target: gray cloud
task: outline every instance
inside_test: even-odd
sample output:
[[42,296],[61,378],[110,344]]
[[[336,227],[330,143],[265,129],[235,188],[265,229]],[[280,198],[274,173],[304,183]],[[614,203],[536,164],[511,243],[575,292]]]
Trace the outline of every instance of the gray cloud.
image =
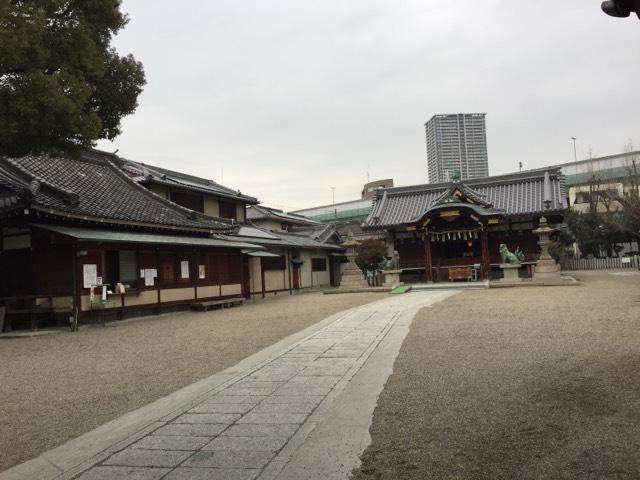
[[177,7],[174,1],[125,0],[123,7],[132,20],[115,41],[120,52],[133,54],[145,64],[148,82],[137,113],[123,121],[124,133],[114,142],[100,142],[99,146],[131,158],[220,180],[224,169],[224,183],[260,198],[266,204],[292,209],[331,202],[330,186],[336,186],[336,202],[357,198],[368,168],[372,178],[393,177],[397,184],[424,183],[427,179],[423,123],[435,113],[487,112],[490,173],[495,174],[516,170],[520,160],[529,168],[573,160],[570,136],[578,136],[578,155],[583,156],[590,145],[600,155],[617,153],[630,137],[640,144],[639,93],[640,64],[635,46],[640,45],[640,22],[636,19],[614,19],[601,13],[598,1],[575,0],[526,2],[461,0],[457,2],[368,0],[337,1],[299,0],[190,0]]

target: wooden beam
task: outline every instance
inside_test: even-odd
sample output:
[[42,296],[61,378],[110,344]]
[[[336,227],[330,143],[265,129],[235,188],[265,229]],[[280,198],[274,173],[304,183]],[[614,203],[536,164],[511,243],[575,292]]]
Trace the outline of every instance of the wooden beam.
[[483,228],[481,232],[482,257],[482,278],[485,280],[489,280],[490,260],[488,244],[488,232],[486,228]]
[[426,281],[432,281],[432,260],[431,245],[431,241],[429,233],[425,232],[424,248],[425,250],[425,265]]

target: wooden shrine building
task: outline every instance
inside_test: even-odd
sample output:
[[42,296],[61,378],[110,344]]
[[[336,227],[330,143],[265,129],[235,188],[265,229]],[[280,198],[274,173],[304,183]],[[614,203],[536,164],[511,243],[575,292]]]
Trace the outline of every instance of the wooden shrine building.
[[124,171],[121,159],[105,152],[89,151],[79,159],[31,156],[14,159],[0,157],[0,312],[13,315],[18,322],[20,313],[32,318],[57,315],[62,322],[72,313],[82,317],[148,312],[197,301],[243,298],[246,272],[243,268],[243,251],[259,251],[265,248],[232,236],[237,228],[236,220],[213,217],[182,206],[146,188]]
[[528,277],[539,253],[536,236],[532,232],[538,225],[540,217],[544,215],[550,224],[561,224],[567,205],[564,181],[560,169],[553,168],[463,181],[455,179],[451,182],[384,189],[378,192],[371,212],[364,225],[366,231],[385,231],[389,249],[398,251],[404,280],[424,281],[469,280],[499,278],[501,259],[499,245],[504,244],[512,251],[518,248],[526,255],[520,276]]

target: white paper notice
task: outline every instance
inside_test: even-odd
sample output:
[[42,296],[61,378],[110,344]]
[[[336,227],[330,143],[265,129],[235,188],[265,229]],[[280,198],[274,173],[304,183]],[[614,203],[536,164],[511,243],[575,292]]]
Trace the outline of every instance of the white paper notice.
[[141,279],[145,278],[145,269],[140,269],[140,277]]
[[154,284],[154,270],[152,269],[144,269],[145,286],[153,286]]
[[97,264],[83,264],[83,288],[90,288],[95,285],[97,285]]
[[181,278],[184,279],[188,279],[189,277],[189,262],[187,261],[182,261],[180,262],[181,268]]
[[204,279],[206,278],[206,274],[205,265],[199,265],[198,267],[199,275],[199,279]]

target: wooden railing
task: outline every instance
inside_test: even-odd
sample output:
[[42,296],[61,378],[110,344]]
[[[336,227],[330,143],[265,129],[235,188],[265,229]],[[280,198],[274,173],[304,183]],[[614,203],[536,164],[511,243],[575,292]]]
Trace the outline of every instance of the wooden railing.
[[589,259],[565,259],[561,261],[562,270],[593,270],[616,269],[622,269],[626,268],[633,269],[638,269],[640,266],[640,256],[630,256],[626,257],[593,258]]

